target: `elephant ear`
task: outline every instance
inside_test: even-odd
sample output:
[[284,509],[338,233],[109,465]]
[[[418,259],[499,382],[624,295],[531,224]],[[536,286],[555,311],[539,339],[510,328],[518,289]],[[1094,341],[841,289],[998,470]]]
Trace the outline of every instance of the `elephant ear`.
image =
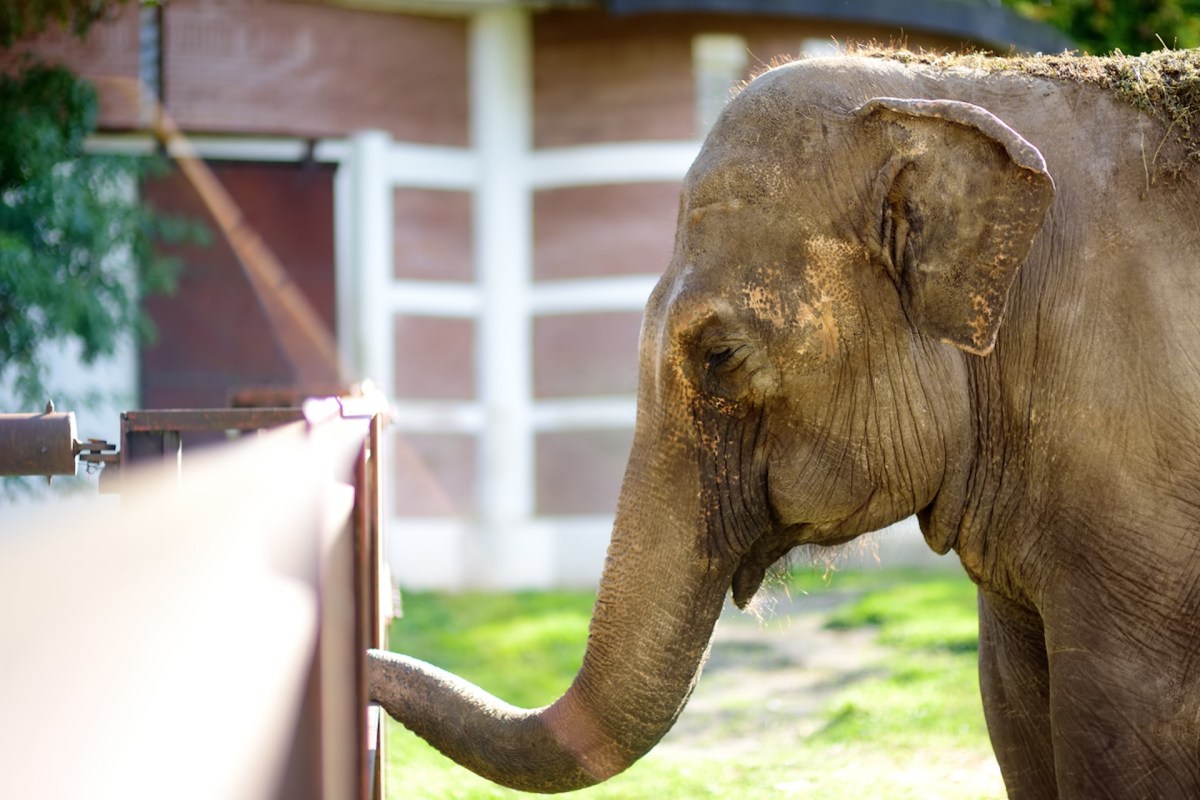
[[883,170],[880,228],[885,252],[891,263],[907,316],[923,332],[978,356],[992,351],[1011,286],[1039,231],[1054,195],[1054,185],[1039,150],[983,107],[960,101],[877,98],[864,103],[855,113],[863,124],[873,127],[894,155]]

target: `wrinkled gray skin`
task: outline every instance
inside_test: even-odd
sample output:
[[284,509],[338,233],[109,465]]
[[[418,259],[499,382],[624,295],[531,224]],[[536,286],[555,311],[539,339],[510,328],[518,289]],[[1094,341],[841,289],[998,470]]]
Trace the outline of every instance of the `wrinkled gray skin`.
[[1011,798],[1200,798],[1200,272],[1200,194],[1189,181],[1151,188],[1147,182],[1166,130],[1099,89],[1008,74],[948,73],[873,58],[802,61],[761,75],[729,105],[685,180],[673,260],[648,303],[641,341],[637,427],[583,665],[568,693],[544,710],[516,710],[419,661],[372,653],[372,693],[392,715],[466,766],[497,782],[532,791],[563,791],[606,779],[646,753],[672,725],[693,688],[726,592],[745,605],[774,561],[800,543],[835,544],[916,513],[932,550],[954,550],[979,587],[982,691],[988,726]]

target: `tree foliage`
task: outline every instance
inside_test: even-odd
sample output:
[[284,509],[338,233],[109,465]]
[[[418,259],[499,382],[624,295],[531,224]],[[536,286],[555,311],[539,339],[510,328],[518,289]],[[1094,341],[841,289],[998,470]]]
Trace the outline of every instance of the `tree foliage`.
[[56,22],[63,28],[81,37],[95,22],[108,18],[129,0],[0,0],[0,47],[7,47],[22,38],[43,32],[48,21]]
[[152,163],[147,159],[90,155],[83,150],[86,137],[94,130],[98,100],[94,87],[62,68],[34,64],[17,74],[0,77],[0,367],[15,391],[17,402],[38,407],[46,401],[38,349],[46,342],[75,341],[86,363],[112,352],[131,329],[145,335],[151,328],[139,305],[144,293],[168,290],[174,286],[177,264],[154,254],[154,240],[199,236],[192,224],[159,216],[137,199],[138,182]]
[[1003,0],[1020,14],[1056,27],[1070,37],[1082,51],[1095,55],[1103,55],[1119,50],[1127,55],[1139,54],[1163,48],[1180,49],[1200,47],[1200,0],[1052,0]]

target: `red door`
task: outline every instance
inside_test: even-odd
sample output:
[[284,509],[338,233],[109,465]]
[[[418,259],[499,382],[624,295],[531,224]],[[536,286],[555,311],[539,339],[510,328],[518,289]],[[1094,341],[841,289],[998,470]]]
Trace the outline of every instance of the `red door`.
[[[142,345],[140,387],[142,408],[208,408],[228,406],[232,393],[250,387],[288,387],[298,382],[238,261],[191,185],[177,169],[166,178],[147,181],[143,195],[162,212],[205,220],[213,239],[208,246],[173,246],[163,249],[183,261],[177,294],[147,298],[145,306],[157,330],[156,340]],[[268,246],[331,330],[335,330],[333,166],[313,163],[209,162],[211,168],[242,211],[247,222]]]

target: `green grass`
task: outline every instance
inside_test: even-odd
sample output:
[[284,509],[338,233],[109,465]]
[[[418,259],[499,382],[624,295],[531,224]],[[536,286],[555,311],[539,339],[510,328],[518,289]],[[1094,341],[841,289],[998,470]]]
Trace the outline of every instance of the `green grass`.
[[543,592],[442,594],[438,593],[405,592],[402,599],[403,617],[395,620],[389,635],[395,649],[431,662],[463,677],[511,703],[525,707],[540,706],[555,700],[565,689],[580,665],[594,598],[593,592]]
[[[963,776],[990,759],[978,693],[975,588],[962,576],[940,572],[881,570],[856,573],[794,573],[785,584],[790,593],[846,592],[851,598],[830,613],[825,626],[838,630],[873,628],[887,655],[881,662],[831,695],[826,707],[803,729],[789,727],[752,745],[733,735],[727,747],[708,744],[699,758],[653,752],[625,773],[604,784],[571,795],[585,800],[636,800],[640,798],[772,798],[794,796],[821,798],[1002,798],[1000,784]],[[552,702],[569,684],[581,660],[594,595],[580,592],[450,595],[408,592],[404,597],[404,618],[394,622],[390,640],[395,648],[456,672],[509,701],[524,707]],[[387,757],[389,797],[399,800],[469,800],[533,797],[495,786],[454,765],[390,720]]]
[[868,591],[854,603],[835,610],[826,622],[828,628],[845,629],[869,626],[878,628],[878,642],[892,649],[886,676],[848,689],[830,709],[831,721],[822,734],[828,739],[842,741],[889,740],[895,747],[922,748],[945,742],[967,747],[986,735],[978,693],[977,659],[978,649],[977,605],[974,587],[965,578],[940,574],[892,584]]

